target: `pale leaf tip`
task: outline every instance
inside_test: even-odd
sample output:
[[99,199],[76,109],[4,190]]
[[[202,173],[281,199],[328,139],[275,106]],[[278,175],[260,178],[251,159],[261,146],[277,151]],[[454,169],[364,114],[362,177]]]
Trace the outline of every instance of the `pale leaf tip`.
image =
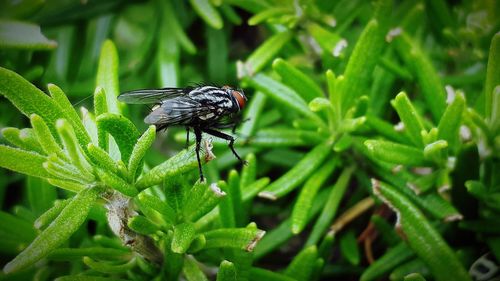
[[246,247],[245,250],[248,252],[254,251],[253,250],[257,244],[262,238],[265,235],[266,231],[260,230],[258,230],[254,237]]
[[261,191],[263,192],[259,192],[258,195],[259,197],[271,200],[273,200],[273,201],[277,199],[277,195],[276,197],[275,193],[267,191]]

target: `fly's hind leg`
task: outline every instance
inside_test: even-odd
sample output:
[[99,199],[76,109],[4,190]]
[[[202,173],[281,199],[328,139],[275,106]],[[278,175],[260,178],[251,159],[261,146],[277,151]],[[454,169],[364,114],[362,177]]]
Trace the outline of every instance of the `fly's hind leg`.
[[196,150],[195,148],[197,158],[199,171],[200,177],[200,182],[204,182],[204,178],[201,164],[200,157],[200,146],[202,138],[202,133],[200,129],[198,128],[194,128],[195,135],[196,139]]
[[186,150],[189,146],[189,128],[188,126],[184,127],[186,128]]
[[205,132],[213,136],[221,138],[229,141],[229,143],[228,145],[232,152],[235,156],[242,164],[246,165],[248,163],[240,157],[237,153],[234,148],[234,143],[235,139],[232,136],[216,130],[210,129],[206,128],[208,129],[202,129],[204,133]]

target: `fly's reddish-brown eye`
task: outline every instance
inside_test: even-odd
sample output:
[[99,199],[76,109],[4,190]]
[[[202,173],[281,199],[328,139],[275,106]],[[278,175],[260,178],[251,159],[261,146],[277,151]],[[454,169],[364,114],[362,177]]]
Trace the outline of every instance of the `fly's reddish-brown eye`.
[[246,100],[242,93],[238,91],[232,91],[232,94],[234,98],[235,98],[238,103],[240,109],[243,109],[246,103]]

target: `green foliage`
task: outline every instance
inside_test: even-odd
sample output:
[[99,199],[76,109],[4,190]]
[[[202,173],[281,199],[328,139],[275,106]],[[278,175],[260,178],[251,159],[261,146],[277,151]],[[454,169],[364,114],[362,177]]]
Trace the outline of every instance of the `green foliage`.
[[[350,1],[234,0],[92,1],[80,2],[8,1],[0,4],[0,168],[0,232],[1,280],[365,280],[470,280],[480,275],[473,262],[492,257],[488,262],[498,266],[500,257],[499,219],[500,193],[500,32],[499,4],[486,1],[471,3],[436,1]],[[199,183],[193,136],[185,147],[185,128],[169,128],[165,134],[142,122],[147,107],[122,105],[116,98],[122,90],[185,86],[202,81],[242,88],[249,99],[236,132],[235,148],[248,163],[240,166],[224,140],[203,136],[201,161],[208,181]]]

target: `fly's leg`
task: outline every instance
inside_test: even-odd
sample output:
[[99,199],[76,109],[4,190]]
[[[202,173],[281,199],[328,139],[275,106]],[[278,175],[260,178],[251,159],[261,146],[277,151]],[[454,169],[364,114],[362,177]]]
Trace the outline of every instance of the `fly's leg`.
[[189,128],[188,126],[184,127],[186,128],[186,148],[190,147],[189,146]]
[[204,178],[201,164],[200,157],[199,152],[200,154],[200,146],[202,138],[202,133],[200,129],[195,127],[194,129],[196,140],[196,150],[195,148],[198,163],[200,178],[200,182],[204,182]]
[[216,137],[218,137],[229,141],[229,143],[228,145],[232,152],[235,156],[242,164],[246,165],[248,163],[240,157],[237,153],[234,148],[234,143],[235,139],[232,136],[216,130],[205,128],[207,129],[201,129],[206,133]]

